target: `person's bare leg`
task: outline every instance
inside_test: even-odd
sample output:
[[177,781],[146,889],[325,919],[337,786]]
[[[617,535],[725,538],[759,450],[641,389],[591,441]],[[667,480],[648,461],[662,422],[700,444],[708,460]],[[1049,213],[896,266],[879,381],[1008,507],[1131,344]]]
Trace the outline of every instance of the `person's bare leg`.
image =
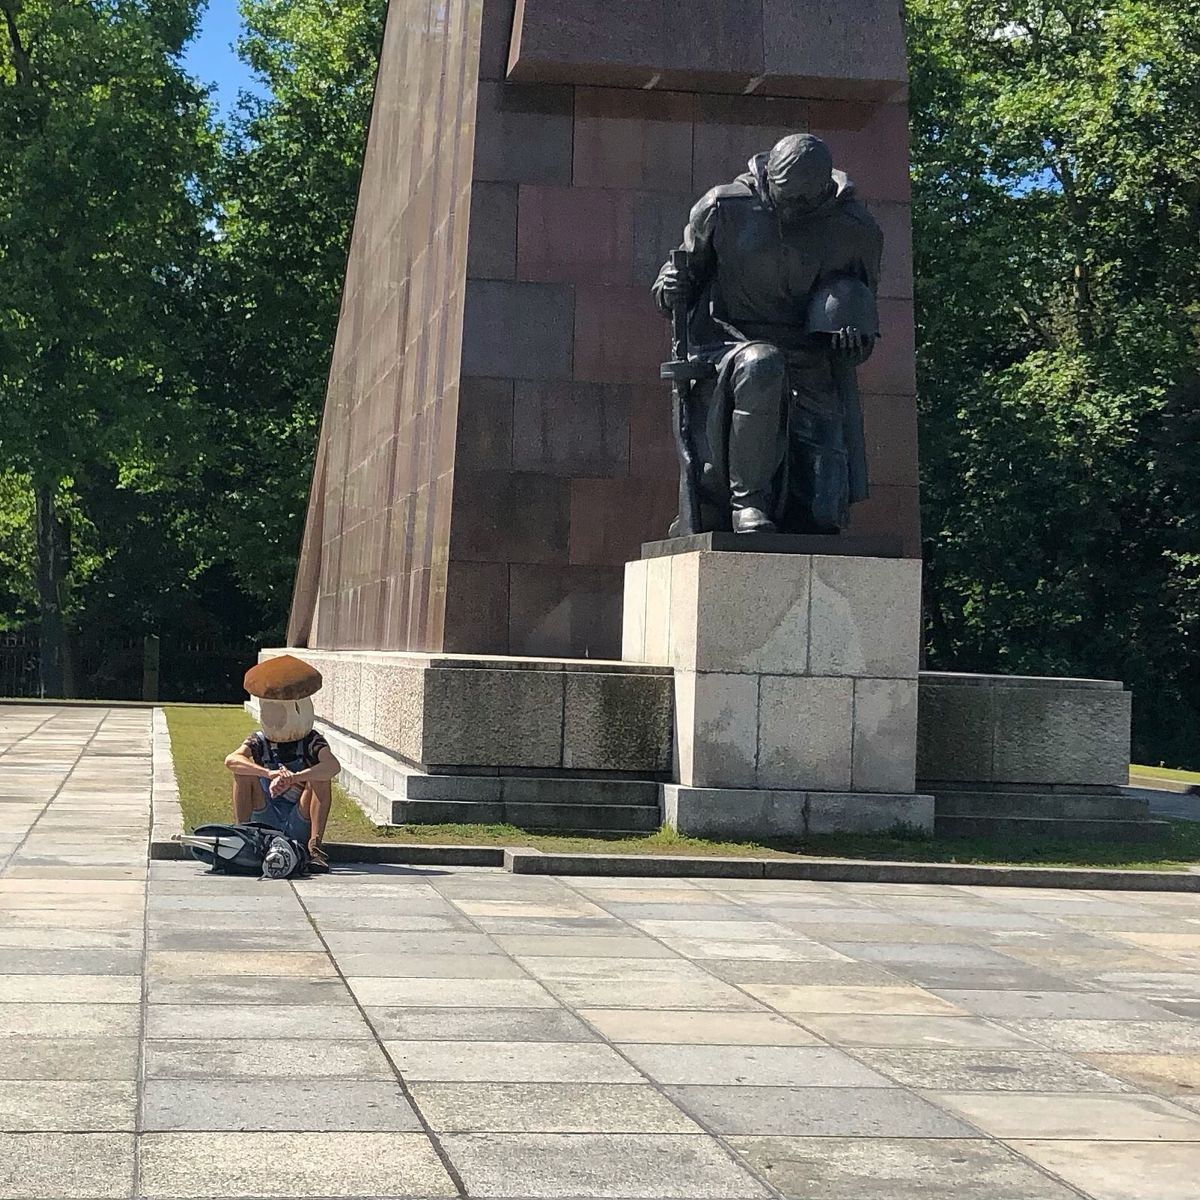
[[306,785],[300,801],[301,812],[310,823],[310,835],[309,852],[322,863],[327,862],[321,846],[331,806],[332,796],[332,789],[330,781],[313,781]]
[[259,790],[253,777],[235,775],[233,782],[233,808],[235,824],[244,824],[251,820]]

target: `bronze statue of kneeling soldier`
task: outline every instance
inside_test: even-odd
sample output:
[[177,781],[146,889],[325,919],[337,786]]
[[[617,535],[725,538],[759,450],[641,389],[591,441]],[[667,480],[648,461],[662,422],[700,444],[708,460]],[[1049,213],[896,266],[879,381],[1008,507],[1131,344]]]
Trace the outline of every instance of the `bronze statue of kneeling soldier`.
[[708,192],[693,208],[681,245],[662,270],[652,290],[659,307],[674,320],[674,361],[663,366],[663,376],[673,380],[681,468],[680,511],[670,536],[714,531],[836,534],[847,528],[850,505],[868,496],[867,464],[855,368],[868,359],[879,333],[876,300],[883,236],[844,173],[834,170],[829,146],[815,136],[797,133],[751,159],[747,173]]

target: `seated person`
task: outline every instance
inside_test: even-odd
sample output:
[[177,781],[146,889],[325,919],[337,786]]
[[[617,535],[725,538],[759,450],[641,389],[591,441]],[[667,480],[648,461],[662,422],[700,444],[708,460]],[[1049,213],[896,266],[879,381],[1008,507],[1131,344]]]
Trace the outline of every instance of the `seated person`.
[[226,757],[225,766],[234,774],[233,797],[234,820],[238,823],[256,822],[270,826],[309,848],[310,871],[328,871],[328,862],[321,844],[331,805],[333,780],[341,768],[322,734],[313,728],[314,711],[311,697],[321,686],[321,675],[312,668],[289,654],[265,661],[246,673],[245,689],[260,700],[261,729],[249,735],[239,748]]

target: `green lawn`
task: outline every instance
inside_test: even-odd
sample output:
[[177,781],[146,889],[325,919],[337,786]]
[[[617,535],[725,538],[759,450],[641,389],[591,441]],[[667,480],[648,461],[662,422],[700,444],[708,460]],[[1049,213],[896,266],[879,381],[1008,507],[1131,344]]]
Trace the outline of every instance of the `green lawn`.
[[1176,782],[1200,785],[1200,772],[1187,771],[1160,767],[1153,767],[1135,764],[1130,767],[1130,777],[1146,777],[1167,780]]
[[[335,783],[333,808],[326,834],[327,842],[387,842],[524,847],[566,853],[668,854],[773,857],[839,857],[921,862],[1113,867],[1127,869],[1176,870],[1200,861],[1200,822],[1172,822],[1170,836],[1154,846],[1065,845],[1014,839],[932,839],[899,831],[893,835],[818,835],[800,842],[724,843],[685,837],[665,829],[644,836],[580,837],[532,833],[509,825],[376,826]],[[167,707],[167,712],[185,827],[231,820],[231,782],[222,760],[256,726],[243,710],[230,707]]]

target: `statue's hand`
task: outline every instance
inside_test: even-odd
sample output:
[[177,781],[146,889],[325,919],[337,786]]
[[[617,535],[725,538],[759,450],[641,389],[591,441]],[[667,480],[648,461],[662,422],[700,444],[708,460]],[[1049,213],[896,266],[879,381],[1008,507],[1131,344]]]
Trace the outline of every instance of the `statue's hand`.
[[679,303],[690,304],[692,298],[690,282],[687,277],[668,263],[660,273],[657,286],[659,302],[665,310],[669,310]]
[[847,326],[832,335],[832,345],[834,354],[847,360],[857,366],[868,360],[873,349],[874,337],[862,334],[858,328]]

